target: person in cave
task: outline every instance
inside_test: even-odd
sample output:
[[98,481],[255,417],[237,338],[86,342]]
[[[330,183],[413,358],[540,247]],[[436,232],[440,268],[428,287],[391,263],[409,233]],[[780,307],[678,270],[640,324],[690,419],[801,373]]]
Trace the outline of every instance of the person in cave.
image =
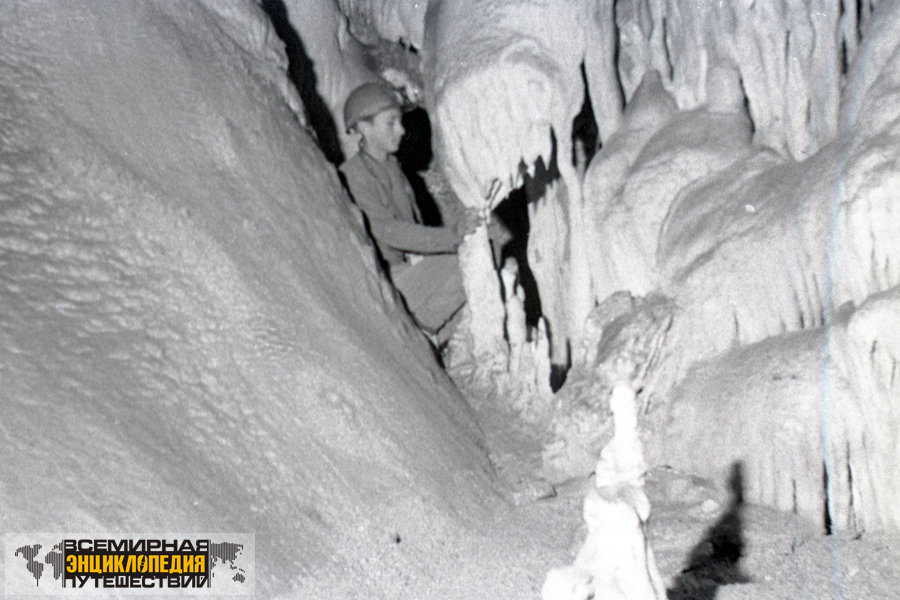
[[366,216],[371,234],[386,264],[391,281],[401,294],[410,313],[418,324],[439,347],[449,338],[455,319],[466,299],[456,251],[464,236],[474,231],[478,223],[477,214],[472,211],[451,226],[433,227],[424,225],[411,185],[403,173],[395,156],[405,131],[401,122],[401,106],[393,90],[381,83],[367,83],[354,89],[344,105],[344,118],[347,129],[360,135],[360,151],[340,166],[353,199]]

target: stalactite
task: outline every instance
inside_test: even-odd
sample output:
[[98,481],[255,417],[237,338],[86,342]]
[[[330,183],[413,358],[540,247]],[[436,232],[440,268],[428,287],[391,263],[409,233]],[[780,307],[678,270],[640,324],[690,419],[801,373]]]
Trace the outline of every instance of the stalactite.
[[[756,131],[756,143],[782,152],[796,160],[805,160],[833,139],[836,132],[841,80],[841,43],[855,24],[847,12],[857,10],[854,3],[846,3],[844,22],[840,23],[840,3],[815,0],[793,0],[777,5],[770,2],[683,3],[676,0],[645,0],[618,4],[616,11],[620,40],[619,71],[626,98],[630,98],[645,72],[655,68],[661,73],[667,90],[675,97],[680,109],[689,110],[707,103],[709,92],[707,71],[716,65],[731,65],[740,72]],[[851,56],[856,53],[852,39],[846,47]]]
[[[473,208],[493,207],[523,182],[521,164],[533,169],[539,158],[548,167],[555,155],[561,179],[549,195],[532,212],[529,261],[537,281],[553,347],[553,361],[567,366],[569,338],[578,336],[591,305],[590,275],[583,249],[586,245],[582,213],[581,184],[572,163],[571,134],[573,120],[581,109],[585,94],[581,69],[589,39],[596,39],[597,17],[606,29],[600,35],[605,47],[614,48],[610,7],[598,17],[585,4],[571,0],[551,6],[536,2],[518,3],[433,0],[429,5],[425,27],[426,98],[434,118],[435,139],[448,179],[462,201]],[[475,300],[468,298],[474,336],[484,338],[475,345],[483,352],[503,337],[503,320],[498,309],[499,293],[488,302],[486,290]],[[610,132],[615,126],[619,110],[615,97],[601,99],[604,127]],[[596,65],[604,65],[595,82],[611,80],[609,57],[594,56]],[[489,284],[475,280],[489,272],[472,269],[469,277],[471,289]],[[470,248],[461,263],[486,262]],[[501,288],[495,272],[491,278],[495,289]]]

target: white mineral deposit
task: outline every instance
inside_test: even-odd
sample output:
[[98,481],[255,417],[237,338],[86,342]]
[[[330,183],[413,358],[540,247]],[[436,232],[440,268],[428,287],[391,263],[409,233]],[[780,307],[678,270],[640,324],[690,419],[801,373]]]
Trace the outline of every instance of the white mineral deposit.
[[542,600],[582,600],[592,598],[616,600],[665,600],[666,591],[656,565],[654,554],[645,537],[645,528],[650,515],[650,502],[644,490],[645,464],[637,426],[635,395],[628,382],[615,384],[609,401],[614,421],[614,436],[602,451],[595,472],[594,485],[585,499],[583,513],[588,532],[572,566],[551,570],[542,589]]
[[[0,532],[231,532],[255,535],[254,593],[261,598],[335,599],[711,599],[900,598],[900,57],[900,0],[97,0],[4,0],[0,14]],[[448,343],[437,347],[410,316],[337,169],[359,146],[342,119],[345,99],[362,82],[385,82],[402,100],[407,135],[397,156],[432,222],[452,223],[469,208],[482,215],[457,252],[467,296]],[[17,552],[4,544],[0,587],[24,575],[43,592],[55,585],[53,548]]]

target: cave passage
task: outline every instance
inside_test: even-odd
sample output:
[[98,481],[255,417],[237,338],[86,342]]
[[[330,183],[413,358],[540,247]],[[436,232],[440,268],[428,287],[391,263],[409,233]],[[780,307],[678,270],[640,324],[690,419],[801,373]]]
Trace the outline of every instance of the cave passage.
[[402,117],[402,124],[406,132],[396,153],[396,157],[404,174],[412,187],[421,216],[424,225],[437,227],[444,225],[444,220],[437,202],[430,191],[421,173],[429,169],[433,158],[432,139],[432,131],[429,117],[425,108],[417,107],[411,110],[405,111]]

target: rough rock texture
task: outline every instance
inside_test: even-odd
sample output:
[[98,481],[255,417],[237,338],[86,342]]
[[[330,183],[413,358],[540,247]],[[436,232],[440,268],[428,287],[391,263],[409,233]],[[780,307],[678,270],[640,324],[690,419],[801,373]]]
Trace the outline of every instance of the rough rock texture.
[[662,226],[676,197],[690,192],[692,185],[739,160],[749,152],[750,124],[742,106],[731,112],[713,112],[702,109],[675,113],[674,102],[662,86],[659,75],[655,71],[647,74],[626,110],[623,126],[594,159],[585,177],[584,194],[591,215],[589,252],[594,296],[599,303],[618,290],[627,290],[638,295],[646,295],[660,286],[660,276],[657,259],[662,262],[671,255],[670,250],[658,247]]
[[[363,83],[380,80],[373,70],[360,42],[351,34],[347,20],[333,0],[265,0],[266,3],[275,7],[283,6],[287,22],[300,38],[300,48],[289,48],[297,53],[290,59],[302,64],[304,81],[299,83],[305,93],[319,96],[307,99],[307,111],[320,100],[328,107],[341,152],[346,160],[358,151],[359,136],[347,134],[343,118],[343,108],[345,100],[354,89]],[[320,143],[326,143],[326,139],[319,139]]]
[[[469,411],[376,271],[373,251],[334,171],[297,119],[279,44],[261,10],[251,2],[21,2],[5,3],[0,23],[0,290],[0,528],[3,532],[256,531],[258,595],[293,594],[303,597],[402,597],[402,571],[426,553],[447,553],[461,524],[492,504],[490,469]],[[404,546],[387,542],[399,532]]]
[[[545,252],[547,263],[565,271],[565,276],[542,277],[546,269],[536,271],[548,315],[556,355],[562,354],[566,338],[579,332],[590,308],[590,286],[585,255],[572,249],[584,246],[580,185],[572,163],[570,144],[573,120],[580,110],[585,92],[580,68],[590,36],[586,23],[594,23],[595,14],[578,1],[549,4],[529,1],[483,3],[434,1],[429,4],[425,27],[425,59],[426,99],[434,125],[436,151],[452,186],[464,204],[477,209],[493,208],[522,182],[522,164],[531,171],[539,157],[548,166],[555,160],[562,178],[555,197],[544,210],[539,205],[533,210],[533,242]],[[486,278],[497,280],[497,274],[473,266],[487,261],[462,261],[473,320],[472,336],[489,338],[475,344],[484,348],[503,335],[502,305],[497,284],[493,293],[478,294],[478,283]],[[563,301],[552,288],[560,281],[565,292]]]
[[617,6],[616,19],[620,32],[619,72],[626,99],[630,98],[646,71],[654,69],[663,74],[665,87],[676,98],[679,108],[689,110],[707,103],[714,88],[708,81],[710,72],[720,67],[737,69],[755,126],[755,141],[801,160],[811,155],[835,138],[841,79],[842,43],[847,46],[847,60],[852,62],[861,34],[856,26],[857,2],[846,2],[843,11],[840,2],[812,0],[792,0],[785,2],[712,2],[692,3],[673,0],[637,0]]
[[[598,302],[616,290],[661,294],[671,298],[678,308],[644,392],[652,404],[665,400],[674,383],[684,381],[671,395],[675,420],[658,432],[671,446],[656,459],[720,476],[737,460],[747,463],[749,498],[812,516],[839,529],[897,528],[896,517],[888,506],[897,505],[895,446],[881,427],[895,427],[893,387],[885,373],[894,362],[883,340],[894,325],[886,321],[892,300],[880,299],[871,310],[868,301],[900,284],[900,221],[897,217],[898,113],[895,100],[900,91],[896,28],[900,13],[896,4],[883,4],[873,13],[844,87],[840,125],[827,137],[807,128],[809,146],[785,141],[795,155],[798,148],[820,148],[800,163],[760,146],[760,121],[743,63],[738,64],[756,132],[755,147],[748,146],[748,129],[723,107],[740,107],[732,93],[722,93],[704,109],[670,115],[671,103],[659,88],[650,96],[646,87],[636,88],[621,131],[597,157],[586,175],[586,199],[594,216],[593,281]],[[670,90],[682,109],[695,100],[664,77],[661,87]],[[884,333],[858,333],[867,319],[884,324]],[[714,77],[725,83],[735,81],[726,68]]]
[[896,433],[900,424],[898,412],[898,350],[896,342],[900,327],[900,289],[874,297],[851,314],[843,314],[828,328],[773,338],[696,366],[684,382],[674,390],[668,416],[658,431],[662,446],[654,456],[675,468],[720,479],[738,464],[743,470],[745,499],[805,515],[829,530],[851,531],[900,530],[900,511],[896,499],[900,493],[900,455]]
[[[583,98],[583,85],[579,68],[586,44],[583,23],[585,12],[580,2],[566,2],[552,6],[522,0],[515,2],[496,2],[488,3],[435,1],[430,3],[426,23],[426,49],[427,98],[434,125],[437,151],[441,153],[443,165],[455,190],[466,205],[480,207],[490,200],[496,204],[521,184],[520,162],[531,168],[539,157],[549,166],[552,152],[550,128],[554,128],[559,141],[570,140],[573,117],[579,112]],[[571,152],[564,143],[561,152]]]
[[353,26],[353,34],[365,40],[368,35],[376,35],[382,39],[411,45],[416,48],[423,48],[425,12],[429,4],[428,0],[337,0],[342,12],[349,17]]
[[[900,186],[897,167],[900,156],[893,141],[900,130],[900,121],[871,105],[886,97],[895,97],[900,91],[897,60],[883,63],[883,77],[868,86],[868,69],[856,69],[850,83],[858,95],[847,101],[859,105],[861,114],[873,116],[845,120],[839,140],[803,163],[786,163],[764,152],[737,163],[682,193],[672,205],[661,233],[657,255],[657,267],[664,275],[663,292],[677,298],[685,312],[676,320],[674,333],[695,356],[710,357],[729,348],[731,344],[748,344],[786,332],[821,326],[836,309],[848,302],[859,304],[871,295],[900,284],[900,221],[897,217],[896,191]],[[897,41],[875,28],[863,48],[863,55],[898,54]],[[899,12],[882,10],[879,22],[897,22]],[[867,66],[878,68],[880,63],[870,60]]]

